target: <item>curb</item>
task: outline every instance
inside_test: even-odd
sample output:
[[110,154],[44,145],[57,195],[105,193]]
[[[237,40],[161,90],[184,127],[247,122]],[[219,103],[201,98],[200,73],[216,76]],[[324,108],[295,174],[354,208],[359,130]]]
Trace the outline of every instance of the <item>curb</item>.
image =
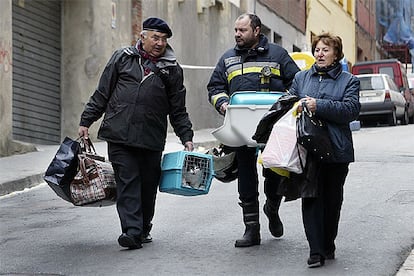
[[41,174],[37,174],[20,179],[15,180],[3,183],[0,184],[0,196],[3,196],[12,193],[12,192],[21,191],[27,188],[31,188],[36,186],[44,182],[43,177],[44,177],[44,173],[39,173]]
[[410,253],[405,261],[401,267],[395,275],[396,276],[413,276],[414,274],[414,248]]
[[[44,176],[44,172],[27,176],[22,178],[9,181],[0,184],[0,197],[14,192],[21,191],[27,188],[31,188],[36,186],[45,182],[43,178]],[[194,151],[197,151],[205,153],[207,149],[213,147],[218,146],[218,141],[206,141],[204,142],[194,142]],[[167,154],[167,151],[163,152]]]

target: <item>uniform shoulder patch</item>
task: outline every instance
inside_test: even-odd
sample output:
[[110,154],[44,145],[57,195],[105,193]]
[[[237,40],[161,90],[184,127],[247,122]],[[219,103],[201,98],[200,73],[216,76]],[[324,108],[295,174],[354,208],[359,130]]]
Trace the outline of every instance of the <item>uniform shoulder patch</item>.
[[237,64],[241,62],[241,56],[235,56],[231,57],[224,59],[224,62],[226,67],[230,67],[232,65]]

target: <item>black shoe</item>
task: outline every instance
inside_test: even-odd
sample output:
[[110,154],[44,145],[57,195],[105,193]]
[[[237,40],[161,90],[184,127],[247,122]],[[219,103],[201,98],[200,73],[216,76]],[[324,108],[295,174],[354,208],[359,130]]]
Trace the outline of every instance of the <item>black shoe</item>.
[[316,255],[312,255],[308,258],[307,263],[309,268],[313,268],[320,267],[324,265],[325,261],[324,257],[318,254],[314,254]]
[[143,235],[141,239],[141,242],[144,243],[148,243],[152,242],[152,236],[148,233],[147,235]]
[[268,217],[269,221],[269,230],[273,236],[278,238],[282,236],[283,234],[283,225],[280,219],[278,212],[278,208],[272,208],[271,204],[267,201],[266,202],[263,207],[264,214]]
[[142,248],[142,246],[141,239],[125,233],[124,233],[120,235],[118,239],[118,242],[120,246],[125,247],[129,249],[138,249]]

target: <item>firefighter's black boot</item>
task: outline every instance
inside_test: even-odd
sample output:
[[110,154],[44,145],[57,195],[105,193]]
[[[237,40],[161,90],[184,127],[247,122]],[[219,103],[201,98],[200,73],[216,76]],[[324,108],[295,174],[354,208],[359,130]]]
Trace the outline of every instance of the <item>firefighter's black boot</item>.
[[280,200],[274,201],[267,199],[265,204],[263,207],[264,212],[268,218],[269,220],[269,229],[271,233],[274,237],[281,237],[283,234],[283,225],[281,221],[278,213],[280,204],[282,198],[278,199]]
[[245,203],[243,202],[238,204],[243,208],[243,219],[245,226],[245,232],[242,238],[235,241],[235,247],[247,247],[257,245],[259,245],[261,240],[260,237],[259,211],[259,202],[253,202]]

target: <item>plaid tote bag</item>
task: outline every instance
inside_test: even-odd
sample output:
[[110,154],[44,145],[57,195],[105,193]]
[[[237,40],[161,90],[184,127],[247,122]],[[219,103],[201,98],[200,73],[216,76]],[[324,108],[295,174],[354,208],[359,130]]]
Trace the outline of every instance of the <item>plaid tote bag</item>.
[[79,162],[79,170],[71,184],[70,187],[71,196],[73,204],[78,206],[87,205],[94,203],[98,203],[98,206],[109,205],[114,204],[116,200],[116,183],[113,169],[111,164],[103,161],[97,160],[85,154],[78,154]]

